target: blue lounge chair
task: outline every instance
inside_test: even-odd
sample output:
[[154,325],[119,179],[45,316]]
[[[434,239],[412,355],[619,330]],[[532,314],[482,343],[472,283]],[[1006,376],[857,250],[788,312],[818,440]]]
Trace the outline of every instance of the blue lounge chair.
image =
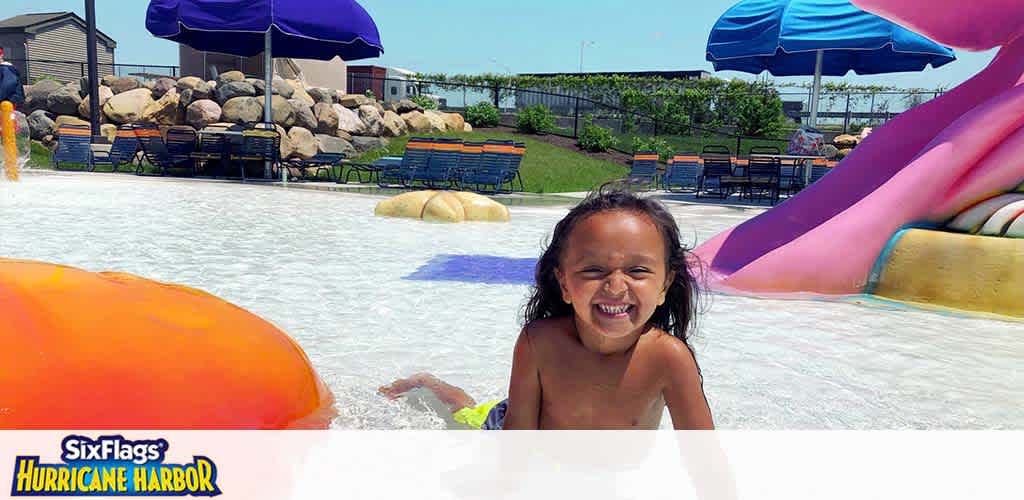
[[246,179],[245,170],[247,162],[270,162],[273,171],[280,163],[280,135],[276,129],[265,129],[251,128],[242,131],[242,141],[237,150],[232,152],[229,161],[238,162],[241,178]]
[[475,186],[475,191],[486,192],[500,192],[504,190],[502,186],[515,176],[512,170],[513,163],[516,159],[515,143],[511,141],[501,141],[491,140],[483,144],[478,163],[470,168],[463,168],[461,174],[461,185],[466,186]]
[[636,151],[633,157],[631,170],[626,178],[630,183],[637,184],[645,184],[652,187],[657,185],[658,170],[657,165],[659,157],[657,151]]
[[110,165],[111,172],[115,172],[119,171],[120,166],[124,164],[136,168],[138,164],[143,161],[139,154],[140,146],[138,140],[135,135],[132,125],[126,124],[118,128],[109,152],[93,151],[93,169],[100,164]]
[[695,153],[688,152],[674,155],[668,162],[665,174],[661,180],[662,187],[667,190],[672,191],[674,190],[685,191],[689,190],[695,192],[698,190],[702,167],[700,163],[700,157]]
[[384,162],[377,164],[347,164],[350,168],[345,180],[347,184],[349,175],[354,171],[358,174],[360,167],[364,171],[376,172],[379,186],[383,187],[396,184],[406,187],[412,182],[416,170],[425,168],[432,153],[432,139],[419,137],[414,137],[409,140],[403,153],[402,159],[400,163]]
[[[142,124],[134,126],[134,132],[139,141],[147,161],[160,170],[160,175],[167,175],[168,171],[175,169],[187,169],[190,175],[194,174],[194,160],[188,156],[173,156],[165,143],[157,126],[152,124]],[[141,162],[136,169],[136,175],[143,175],[143,166]]]
[[519,191],[522,192],[524,188],[520,172],[521,163],[526,151],[525,143],[514,143],[512,160],[509,167],[509,171],[506,176],[506,181],[509,185],[509,191],[515,190],[513,181],[518,180],[519,186]]
[[83,125],[62,125],[58,130],[58,145],[51,157],[51,162],[55,169],[60,169],[62,164],[78,164],[89,170],[94,169],[93,157],[91,146],[91,127]]
[[439,187],[446,188],[459,185],[458,170],[459,159],[462,151],[463,143],[462,139],[432,139],[429,158],[423,166],[415,169],[412,173],[412,181],[420,183],[430,188],[435,188]]

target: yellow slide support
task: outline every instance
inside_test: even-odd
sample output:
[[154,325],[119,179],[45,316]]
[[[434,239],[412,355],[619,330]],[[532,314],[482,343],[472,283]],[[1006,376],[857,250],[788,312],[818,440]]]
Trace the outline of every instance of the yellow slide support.
[[8,180],[15,181],[19,179],[16,138],[16,124],[14,120],[14,107],[12,103],[8,101],[3,101],[0,105],[0,140],[3,146],[3,159],[5,175]]

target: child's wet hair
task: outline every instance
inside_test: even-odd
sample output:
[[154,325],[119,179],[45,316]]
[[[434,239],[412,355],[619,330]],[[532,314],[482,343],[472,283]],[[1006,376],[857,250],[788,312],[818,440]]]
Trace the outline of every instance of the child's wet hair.
[[594,214],[607,211],[619,210],[646,215],[658,229],[665,244],[667,260],[666,271],[675,273],[667,291],[664,303],[657,308],[648,322],[683,341],[692,352],[688,339],[693,328],[694,316],[698,303],[698,286],[689,266],[691,259],[687,248],[682,245],[679,230],[674,218],[661,203],[651,198],[642,198],[615,183],[607,183],[591,193],[556,224],[550,242],[540,258],[535,269],[535,282],[533,291],[524,309],[524,325],[545,318],[570,316],[574,314],[572,305],[564,302],[555,273],[571,232],[580,221]]

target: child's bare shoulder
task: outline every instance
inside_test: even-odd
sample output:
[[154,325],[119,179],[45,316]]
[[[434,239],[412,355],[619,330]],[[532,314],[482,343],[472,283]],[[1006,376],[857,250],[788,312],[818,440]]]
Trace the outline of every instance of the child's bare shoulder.
[[684,341],[658,328],[653,328],[641,339],[645,340],[645,351],[651,356],[656,358],[667,366],[679,364],[686,366],[696,366],[694,356]]

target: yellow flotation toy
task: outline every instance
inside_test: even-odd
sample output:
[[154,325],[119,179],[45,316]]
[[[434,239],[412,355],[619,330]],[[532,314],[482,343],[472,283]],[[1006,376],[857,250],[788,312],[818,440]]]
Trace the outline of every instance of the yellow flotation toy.
[[332,395],[312,367],[301,347],[274,325],[241,308],[200,290],[153,281],[124,273],[95,273],[60,265],[0,258],[0,385],[0,429],[251,429],[326,428],[335,414]]
[[510,218],[508,207],[485,196],[468,192],[454,192],[425,190],[406,193],[381,201],[375,208],[375,216],[414,218],[435,222],[485,221],[490,222],[508,222]]

